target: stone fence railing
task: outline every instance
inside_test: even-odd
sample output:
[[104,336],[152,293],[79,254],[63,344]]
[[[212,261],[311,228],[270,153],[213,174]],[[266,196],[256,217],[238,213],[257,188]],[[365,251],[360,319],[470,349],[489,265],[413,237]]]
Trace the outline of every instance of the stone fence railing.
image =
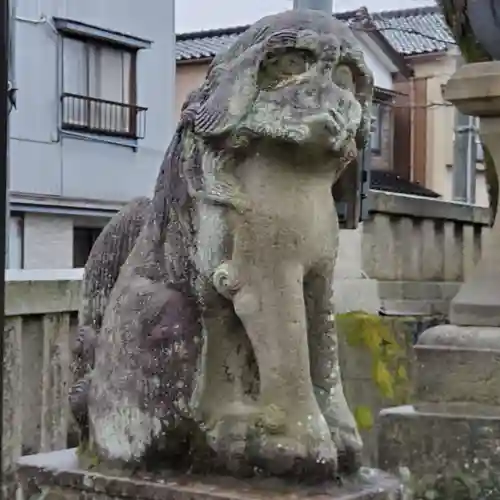
[[[8,472],[20,454],[66,448],[70,421],[67,400],[70,358],[70,332],[75,328],[82,269],[62,271],[20,271],[7,273],[5,345],[6,350],[4,384],[4,433],[3,462]],[[443,297],[443,286],[450,285],[447,294],[453,296],[459,283],[472,267],[480,252],[488,217],[487,210],[434,200],[374,192],[372,196],[372,218],[364,223],[359,231],[349,233],[358,236],[358,254],[364,271],[369,277],[379,280],[379,291],[387,310],[396,305],[404,306],[420,304],[433,293],[438,294],[443,304],[452,297]],[[372,377],[366,365],[366,378],[359,373],[348,375],[358,384]],[[355,255],[354,245],[347,241],[347,255]]]
[[371,278],[378,280],[380,296],[388,309],[403,310],[410,312],[433,313],[431,305],[439,312],[446,312],[450,300],[456,293],[459,285],[473,268],[480,255],[483,241],[489,230],[489,210],[485,208],[421,197],[373,191],[370,195],[371,218],[361,228],[361,258],[363,271]]
[[6,289],[5,308],[6,318],[4,336],[5,353],[4,366],[3,421],[4,432],[2,453],[4,471],[7,475],[12,472],[15,461],[22,454],[66,448],[69,423],[69,410],[67,402],[70,360],[70,330],[75,327],[82,269],[64,271],[51,270],[43,271],[7,271],[6,276]]

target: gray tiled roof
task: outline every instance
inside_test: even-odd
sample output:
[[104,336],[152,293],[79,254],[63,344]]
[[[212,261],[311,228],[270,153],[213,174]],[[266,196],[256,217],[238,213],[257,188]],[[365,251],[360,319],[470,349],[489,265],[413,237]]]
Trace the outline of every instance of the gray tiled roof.
[[[394,11],[386,11],[378,13],[370,13],[376,26],[394,48],[403,55],[412,55],[435,52],[445,50],[448,44],[453,42],[442,15],[436,7],[424,7]],[[176,60],[183,61],[210,58],[214,56],[219,52],[229,47],[248,26],[238,26],[238,27],[181,34],[177,35],[176,48]],[[343,13],[336,16],[345,21],[350,21],[355,14],[355,10],[350,13]]]
[[215,30],[177,35],[176,46],[176,60],[185,60],[200,59],[209,57],[213,57],[219,52],[229,47],[238,37],[242,33],[246,30],[247,26],[241,26],[228,29]]
[[396,50],[403,55],[412,55],[428,53],[446,50],[449,45],[454,43],[453,39],[445,23],[444,18],[439,10],[435,7],[424,7],[394,11],[387,11],[374,14],[371,14],[376,26]]

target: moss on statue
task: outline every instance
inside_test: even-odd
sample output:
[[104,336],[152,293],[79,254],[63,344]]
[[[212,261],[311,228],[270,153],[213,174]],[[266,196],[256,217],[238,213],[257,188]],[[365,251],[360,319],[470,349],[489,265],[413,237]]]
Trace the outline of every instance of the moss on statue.
[[[350,347],[363,350],[369,353],[371,360],[372,379],[381,396],[397,405],[408,403],[411,387],[406,366],[407,362],[406,349],[399,344],[390,325],[377,314],[369,314],[360,310],[336,315],[336,323],[339,334],[344,336],[347,343]],[[372,428],[374,420],[372,409],[366,406],[358,406],[353,410],[359,428],[365,430]]]

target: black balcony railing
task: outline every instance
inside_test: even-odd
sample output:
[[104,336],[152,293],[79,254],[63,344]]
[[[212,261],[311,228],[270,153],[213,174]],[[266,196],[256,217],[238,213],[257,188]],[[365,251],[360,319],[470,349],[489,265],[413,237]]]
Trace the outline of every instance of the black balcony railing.
[[142,139],[145,134],[147,108],[139,106],[69,93],[62,93],[62,125],[63,129],[136,139]]

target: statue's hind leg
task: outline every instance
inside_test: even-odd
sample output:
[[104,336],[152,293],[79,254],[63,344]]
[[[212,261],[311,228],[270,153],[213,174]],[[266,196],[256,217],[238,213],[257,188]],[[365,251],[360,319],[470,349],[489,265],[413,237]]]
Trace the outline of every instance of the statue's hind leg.
[[206,429],[209,444],[216,453],[220,461],[220,465],[229,469],[236,473],[242,465],[247,434],[255,414],[255,402],[253,398],[251,385],[247,383],[248,371],[252,370],[251,348],[240,321],[234,312],[233,304],[214,290],[205,295],[206,302],[202,316],[204,335],[204,343],[201,369],[192,403],[196,418],[201,421]]

